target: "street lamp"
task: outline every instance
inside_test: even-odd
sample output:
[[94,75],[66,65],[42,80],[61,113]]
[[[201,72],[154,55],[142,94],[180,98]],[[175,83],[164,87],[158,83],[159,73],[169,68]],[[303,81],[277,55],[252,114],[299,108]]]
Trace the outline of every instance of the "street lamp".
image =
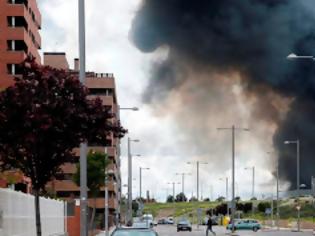
[[175,202],[175,184],[180,184],[180,182],[175,183],[177,182],[169,182],[166,184],[171,184],[173,188],[173,202]]
[[299,140],[296,140],[292,141],[284,141],[284,144],[288,145],[289,144],[296,144],[296,148],[297,164],[297,184],[296,182],[297,186],[297,194],[299,197],[300,193],[300,142]]
[[142,200],[142,170],[150,170],[150,168],[147,168],[139,167],[139,183],[140,193],[139,191],[140,195],[139,193],[140,198],[140,202],[142,202],[141,198]]
[[119,107],[120,110],[126,110],[139,111],[139,108],[138,107],[134,107],[126,108]]
[[[227,215],[229,215],[229,211],[228,196],[228,177],[225,178],[226,186],[226,195],[227,209]],[[219,178],[219,180],[224,181],[224,178]]]
[[251,167],[247,167],[243,169],[248,170],[252,170],[252,199],[254,199],[255,195],[255,166]]
[[[288,145],[291,144],[296,144],[296,148],[297,162],[297,193],[298,201],[299,203],[300,191],[300,186],[301,188],[300,181],[300,144],[299,140],[295,140],[293,141],[284,141],[284,144]],[[300,211],[297,207],[298,213],[298,218],[297,227],[298,227],[297,231],[300,232]]]
[[[87,191],[87,143],[80,143],[80,236],[88,236],[87,221],[87,196],[88,198]],[[79,56],[80,60],[79,79],[82,84],[85,85],[86,63],[85,58],[86,60],[85,49],[86,51],[85,40],[85,0],[78,0],[78,23],[79,30],[78,28],[79,34]]]
[[201,164],[205,164],[205,165],[209,163],[205,162],[195,161],[197,162],[187,162],[187,164],[192,164],[196,163],[197,167],[197,201],[199,201],[199,165]]
[[[140,142],[139,139],[131,139],[129,136],[128,139],[128,222],[131,222],[132,220],[132,163],[131,146],[131,142]],[[137,156],[139,156],[138,154]]]
[[[277,230],[279,230],[279,220],[280,216],[279,195],[279,158],[277,159],[276,170],[276,199],[277,202],[276,206],[277,204],[276,218]],[[267,154],[271,155],[274,153],[272,152],[267,152]]]
[[191,175],[191,173],[176,173],[176,175],[181,175],[182,177],[182,192],[185,196],[184,187],[184,181],[185,175]]
[[220,131],[223,130],[231,130],[232,132],[232,215],[231,219],[232,225],[232,232],[236,231],[235,230],[234,228],[235,221],[234,223],[235,211],[235,130],[245,131],[249,131],[249,129],[247,128],[236,128],[234,125],[230,128],[218,128],[216,129]]
[[288,55],[287,58],[289,60],[304,59],[308,59],[315,60],[315,57],[313,56],[299,56],[293,53],[292,53]]

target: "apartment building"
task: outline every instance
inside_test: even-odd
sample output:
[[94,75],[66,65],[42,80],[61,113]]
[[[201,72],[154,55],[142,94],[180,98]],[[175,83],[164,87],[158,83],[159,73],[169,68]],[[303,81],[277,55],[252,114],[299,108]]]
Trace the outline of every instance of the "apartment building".
[[[111,134],[108,138],[105,143],[99,144],[89,144],[88,150],[93,150],[107,153],[110,161],[107,171],[109,175],[109,180],[107,185],[109,193],[109,202],[110,224],[114,224],[115,220],[115,217],[118,217],[119,212],[121,185],[120,169],[119,140]],[[114,120],[118,118],[119,110],[117,99],[114,74],[108,73],[102,73],[86,72],[86,85],[89,89],[90,92],[89,97],[91,98],[100,97],[104,105],[108,106],[110,109],[116,116]],[[76,171],[76,164],[79,163],[80,150],[77,147],[74,151],[75,153],[75,157],[62,166],[62,171],[47,187],[58,197],[66,199],[77,199],[80,195],[80,188],[73,181],[73,176]],[[44,64],[61,69],[65,69],[72,73],[77,74],[79,70],[79,63],[78,59],[74,59],[74,69],[70,71],[69,66],[66,58],[66,54],[62,52],[46,52],[44,55]],[[96,200],[96,211],[100,216],[104,216],[105,200],[105,195],[104,188],[102,188],[98,197]],[[94,207],[94,199],[89,199],[89,206]]]
[[36,58],[37,63],[41,63],[41,58],[38,51],[41,47],[41,38],[39,32],[41,28],[41,16],[36,0],[1,0],[0,3],[0,89],[6,88],[14,83],[13,77],[19,74],[19,64],[28,56]]
[[[14,83],[14,76],[16,76],[20,73],[19,64],[28,56],[36,58],[37,63],[41,63],[41,58],[38,51],[41,47],[41,38],[39,32],[41,28],[41,15],[38,8],[36,0],[1,0],[0,3],[0,90],[4,89]],[[16,184],[13,186],[17,190],[25,192],[31,192],[31,180],[18,171],[11,170],[0,174],[0,187],[7,187],[12,181]]]

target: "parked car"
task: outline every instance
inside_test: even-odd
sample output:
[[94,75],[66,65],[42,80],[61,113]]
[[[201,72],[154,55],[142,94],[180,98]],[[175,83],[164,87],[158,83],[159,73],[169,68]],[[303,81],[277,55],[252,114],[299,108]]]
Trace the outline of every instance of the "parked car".
[[157,223],[160,224],[168,224],[168,222],[166,218],[162,218],[160,219],[159,219]]
[[[240,220],[235,220],[234,226],[234,230],[254,230],[252,231],[257,232],[260,228],[261,230],[261,224],[256,220],[247,219],[244,219]],[[230,230],[232,230],[232,225],[231,223],[227,225],[227,229]]]
[[174,224],[174,220],[173,217],[168,217],[167,220],[167,224]]
[[153,229],[131,228],[117,228],[112,232],[111,236],[158,236],[158,235]]
[[190,231],[190,232],[192,231],[192,227],[190,222],[188,222],[190,221],[186,219],[183,219],[179,220],[179,221],[177,225],[177,232],[182,231]]
[[147,224],[151,227],[155,226],[154,225],[153,219],[153,215],[151,214],[144,214],[141,219],[143,220],[141,221],[147,222]]

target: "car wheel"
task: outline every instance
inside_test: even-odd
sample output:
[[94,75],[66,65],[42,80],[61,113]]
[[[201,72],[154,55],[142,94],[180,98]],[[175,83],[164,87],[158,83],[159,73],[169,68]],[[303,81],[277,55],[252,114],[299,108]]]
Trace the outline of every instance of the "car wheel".
[[253,231],[256,232],[258,231],[258,228],[257,227],[253,227]]

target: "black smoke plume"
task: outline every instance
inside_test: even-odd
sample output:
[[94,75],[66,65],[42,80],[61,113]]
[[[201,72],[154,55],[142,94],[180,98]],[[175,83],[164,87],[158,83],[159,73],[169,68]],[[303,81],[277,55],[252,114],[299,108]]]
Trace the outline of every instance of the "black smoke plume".
[[[261,98],[266,90],[272,91],[284,97],[293,99],[285,119],[278,121],[278,127],[273,139],[275,147],[279,153],[280,173],[282,178],[289,181],[294,189],[296,181],[296,156],[294,146],[283,145],[283,141],[300,139],[301,145],[301,183],[310,184],[311,175],[315,175],[315,98],[315,62],[306,60],[296,61],[287,61],[286,56],[292,52],[302,55],[315,55],[315,4],[313,0],[144,0],[133,22],[131,34],[134,44],[144,52],[151,52],[162,46],[169,46],[169,58],[155,67],[147,91],[144,96],[145,101],[152,102],[166,95],[169,91],[174,90],[188,78],[184,76],[185,68],[182,63],[219,72],[237,71],[241,74],[243,86],[249,94],[257,94]],[[269,113],[268,109],[264,113]]]

